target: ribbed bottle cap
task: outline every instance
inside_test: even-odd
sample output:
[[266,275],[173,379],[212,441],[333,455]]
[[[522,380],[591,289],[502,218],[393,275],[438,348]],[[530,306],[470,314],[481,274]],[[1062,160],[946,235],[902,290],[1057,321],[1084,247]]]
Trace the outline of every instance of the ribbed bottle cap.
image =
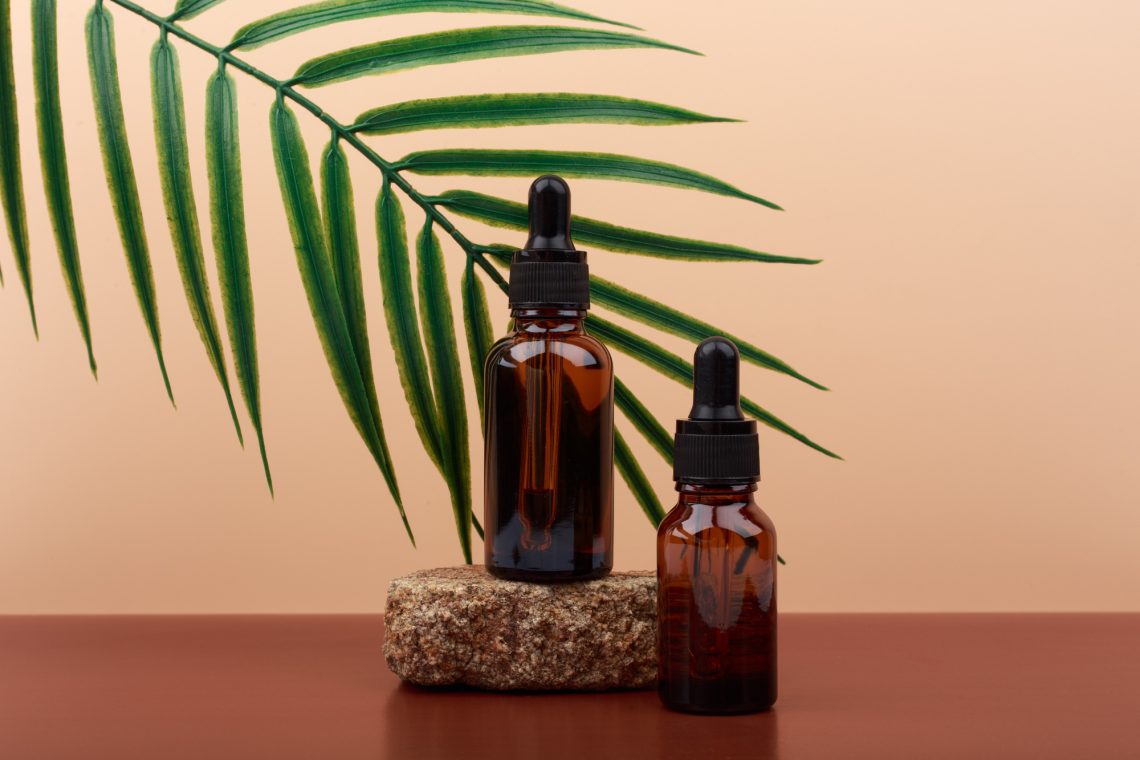
[[694,355],[693,406],[688,419],[677,420],[674,451],[674,479],[679,482],[696,483],[730,483],[755,482],[760,478],[758,437],[756,421],[744,418],[739,401],[739,353],[732,341],[722,337],[711,337],[699,344]]
[[526,245],[514,255],[510,269],[509,302],[510,308],[545,307],[589,308],[589,275],[585,252],[575,250],[571,235],[570,189],[564,179],[553,175],[545,175],[535,180],[529,191],[529,217],[530,233]]

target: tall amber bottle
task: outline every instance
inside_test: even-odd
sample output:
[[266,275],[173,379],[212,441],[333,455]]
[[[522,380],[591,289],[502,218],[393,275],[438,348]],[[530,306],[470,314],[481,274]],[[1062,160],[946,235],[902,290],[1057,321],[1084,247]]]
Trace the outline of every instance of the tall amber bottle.
[[755,420],[746,420],[739,406],[739,355],[734,343],[724,338],[709,338],[697,347],[694,364],[694,404],[688,420],[678,420],[673,469],[680,501],[660,524],[658,535],[658,625],[659,697],[667,707],[684,712],[719,714],[758,712],[770,708],[777,696],[776,641],[776,542],[773,524],[756,503],[753,496],[759,476],[758,440]]
[[510,275],[509,301],[514,322],[512,333],[492,346],[485,365],[485,563],[491,573],[502,578],[535,582],[577,581],[602,577],[611,571],[613,558],[612,473],[613,441],[613,377],[611,357],[604,346],[585,331],[584,321],[589,304],[589,279],[585,253],[575,249],[570,232],[570,191],[564,179],[545,175],[534,182],[529,193],[530,235],[525,247],[514,255]]

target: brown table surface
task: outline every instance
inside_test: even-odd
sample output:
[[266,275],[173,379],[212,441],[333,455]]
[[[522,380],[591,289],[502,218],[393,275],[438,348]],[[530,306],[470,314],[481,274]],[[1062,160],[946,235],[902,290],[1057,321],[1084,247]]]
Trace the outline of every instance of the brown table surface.
[[522,695],[408,688],[389,672],[381,656],[382,620],[374,616],[0,617],[0,759],[9,760],[89,758],[167,760],[417,758],[525,758],[537,760],[616,758],[876,758],[1140,758],[1140,615],[784,615],[781,619],[780,698],[774,711],[758,716],[702,718],[671,713],[660,707],[652,691],[593,694]]

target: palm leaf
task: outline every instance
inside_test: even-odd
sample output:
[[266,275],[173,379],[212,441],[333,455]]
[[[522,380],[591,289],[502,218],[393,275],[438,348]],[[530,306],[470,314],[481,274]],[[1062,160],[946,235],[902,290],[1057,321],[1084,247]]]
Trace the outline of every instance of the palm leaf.
[[418,67],[494,57],[529,55],[571,50],[642,47],[667,49],[690,53],[694,51],[644,37],[604,30],[549,26],[500,26],[450,30],[406,37],[369,44],[317,57],[301,65],[289,84],[318,86],[370,74],[380,74]]
[[689,316],[664,304],[636,293],[611,281],[591,276],[591,298],[601,305],[663,331],[698,342],[712,336],[722,335],[730,338],[739,348],[742,358],[757,365],[795,378],[818,389],[827,390],[824,386],[798,372],[784,361],[766,352],[749,342],[708,323]]
[[239,140],[236,88],[233,80],[220,65],[207,87],[206,120],[206,148],[213,244],[225,318],[237,380],[245,402],[245,406],[258,440],[259,450],[268,487],[273,492],[273,482],[266,451],[262,415],[254,307],[245,224],[243,182]]
[[[618,226],[592,219],[576,216],[572,224],[576,241],[613,251],[646,255],[659,258],[694,261],[753,261],[773,263],[816,264],[818,260],[774,255],[732,245],[689,239]],[[458,214],[493,226],[518,230],[528,229],[527,207],[523,204],[465,190],[450,190],[431,200],[438,205],[451,209]]]
[[665,512],[649,481],[626,442],[618,430],[614,430],[614,458],[617,468],[646,516],[655,527],[664,519]]
[[760,197],[745,192],[714,177],[679,166],[635,157],[613,154],[532,150],[470,149],[448,149],[414,152],[396,163],[395,168],[427,175],[516,176],[530,176],[551,173],[563,176],[627,181],[670,186],[745,199],[779,211],[781,207]]
[[73,308],[86,348],[90,369],[97,377],[97,367],[93,352],[90,325],[73,212],[59,88],[56,0],[32,0],[33,65],[36,94],[36,110],[42,173],[48,209],[64,276]]
[[170,17],[171,20],[186,20],[198,15],[213,6],[223,2],[223,0],[178,0],[173,13]]
[[378,198],[376,216],[379,247],[379,268],[382,287],[384,312],[401,382],[416,429],[426,450],[436,467],[443,471],[443,454],[442,436],[432,393],[429,371],[418,324],[403,211],[389,184],[385,182]]
[[38,336],[38,326],[33,299],[30,263],[30,249],[22,180],[17,102],[15,85],[9,0],[0,0],[0,191],[10,240],[18,271],[28,303],[34,332]]
[[668,464],[673,464],[673,438],[657,419],[619,378],[615,378],[615,401],[617,405],[634,426]]
[[398,484],[383,428],[372,363],[366,316],[353,195],[347,158],[335,138],[323,154],[321,170],[323,212],[329,242],[333,273],[337,291],[376,429],[381,432],[379,443],[382,449],[382,472],[391,493],[398,498]]
[[[386,457],[387,447],[369,398],[338,291],[315,194],[306,150],[296,117],[279,97],[271,108],[271,140],[286,213],[293,239],[302,281],[329,368],[349,415],[389,485],[395,482],[391,461]],[[414,540],[399,493],[393,488],[393,496],[409,538]]]
[[472,517],[471,478],[467,416],[460,361],[442,251],[439,241],[432,230],[432,220],[429,215],[417,240],[417,267],[420,316],[423,325],[435,394],[440,435],[442,470],[450,491],[458,535],[465,560],[469,565],[472,561],[471,542]]
[[432,129],[455,128],[472,128],[573,123],[611,123],[645,125],[670,125],[707,122],[731,122],[737,120],[707,115],[670,105],[617,96],[569,93],[509,93],[505,94],[469,95],[407,101],[369,110],[359,116],[351,129],[366,134],[390,134]]
[[[683,384],[691,388],[693,369],[691,363],[651,342],[615,324],[591,314],[586,320],[592,332],[613,348],[632,357]],[[769,426],[832,458],[843,458],[813,441],[748,398],[741,398],[741,406],[747,413]]]
[[232,395],[224,359],[222,345],[209,291],[194,193],[191,182],[183,96],[177,54],[164,34],[154,46],[151,57],[152,95],[154,111],[154,125],[162,191],[174,249],[189,308],[210,362],[223,391],[239,441],[244,441]]
[[231,50],[240,48],[251,49],[300,32],[340,22],[391,15],[429,12],[452,13],[507,13],[568,18],[606,23],[634,28],[630,25],[608,20],[570,8],[538,0],[328,0],[280,12],[246,25],[237,31],[227,48]]
[[154,282],[132,159],[126,134],[115,48],[112,16],[101,4],[96,4],[87,17],[87,41],[90,75],[104,165],[114,211],[136,296],[154,348],[168,395],[173,403],[173,396],[163,356]]
[[485,413],[484,407],[485,360],[491,349],[494,339],[485,290],[483,285],[474,272],[474,259],[468,257],[462,280],[462,297],[468,349],[481,421]]
[[[567,123],[676,124],[727,120],[660,103],[608,95],[538,92],[414,100],[369,110],[347,127],[290,85],[321,86],[355,77],[461,61],[590,49],[649,48],[694,52],[656,40],[614,31],[556,26],[500,26],[452,30],[387,40],[314,58],[285,82],[232,54],[236,48],[250,48],[341,21],[415,12],[510,12],[625,25],[542,0],[327,0],[280,12],[246,25],[221,49],[173,22],[194,17],[222,0],[179,0],[166,18],[130,0],[109,0],[111,4],[160,28],[162,38],[152,54],[152,83],[163,195],[188,302],[237,424],[207,284],[191,183],[177,57],[165,38],[173,34],[218,58],[220,68],[208,87],[207,139],[212,225],[226,318],[238,380],[258,436],[265,473],[272,489],[262,432],[253,307],[244,214],[234,87],[224,68],[232,64],[278,94],[270,115],[275,162],[302,280],[330,371],[357,430],[381,468],[411,538],[383,433],[367,334],[351,184],[339,135],[385,174],[377,206],[384,305],[403,387],[424,446],[447,480],[465,557],[470,558],[470,527],[483,534],[470,506],[470,466],[465,429],[465,401],[443,257],[433,226],[450,233],[468,255],[461,285],[468,346],[477,385],[482,385],[482,358],[493,341],[485,291],[473,272],[477,264],[504,290],[506,283],[485,256],[502,257],[497,247],[474,244],[439,211],[447,209],[494,226],[526,229],[526,206],[461,190],[429,198],[396,173],[516,175],[542,172],[669,185],[775,205],[710,176],[683,167],[621,155],[552,151],[428,151],[389,162],[352,134],[394,134],[430,129]],[[98,0],[87,21],[88,56],[104,165],[133,284],[170,396],[162,350],[154,285],[131,154],[126,139],[111,16]],[[55,34],[57,0],[32,0],[37,112],[48,206],[69,290],[94,368],[63,141]],[[21,279],[32,307],[28,237],[20,173],[8,0],[0,0],[0,189]],[[817,260],[778,256],[737,246],[652,233],[589,219],[576,219],[577,238],[599,248],[676,260],[813,263]],[[693,341],[720,329],[611,282],[595,280],[595,299],[615,311]],[[589,327],[610,345],[687,386],[692,365],[649,340],[594,315]],[[323,217],[296,117],[285,105],[288,98],[331,128],[335,136],[321,163]],[[670,435],[626,385],[615,378],[615,405],[667,461],[671,455]],[[651,522],[665,513],[623,436],[615,433],[615,463]],[[390,182],[430,213],[417,242],[418,299],[413,291],[404,219]],[[776,358],[737,338],[746,359],[822,388]],[[745,411],[830,456],[835,456],[746,398]]]

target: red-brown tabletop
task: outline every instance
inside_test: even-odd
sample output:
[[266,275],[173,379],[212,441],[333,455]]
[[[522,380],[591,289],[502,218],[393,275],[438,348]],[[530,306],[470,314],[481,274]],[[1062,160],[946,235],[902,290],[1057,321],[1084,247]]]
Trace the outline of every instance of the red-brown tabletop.
[[705,718],[670,713],[660,707],[653,692],[533,695],[402,687],[381,655],[382,620],[375,616],[0,617],[0,759],[9,760],[92,758],[115,760],[239,759],[526,758],[541,760],[612,758],[786,758],[1140,758],[1140,615],[784,615],[780,632],[780,698],[773,712],[754,716]]

